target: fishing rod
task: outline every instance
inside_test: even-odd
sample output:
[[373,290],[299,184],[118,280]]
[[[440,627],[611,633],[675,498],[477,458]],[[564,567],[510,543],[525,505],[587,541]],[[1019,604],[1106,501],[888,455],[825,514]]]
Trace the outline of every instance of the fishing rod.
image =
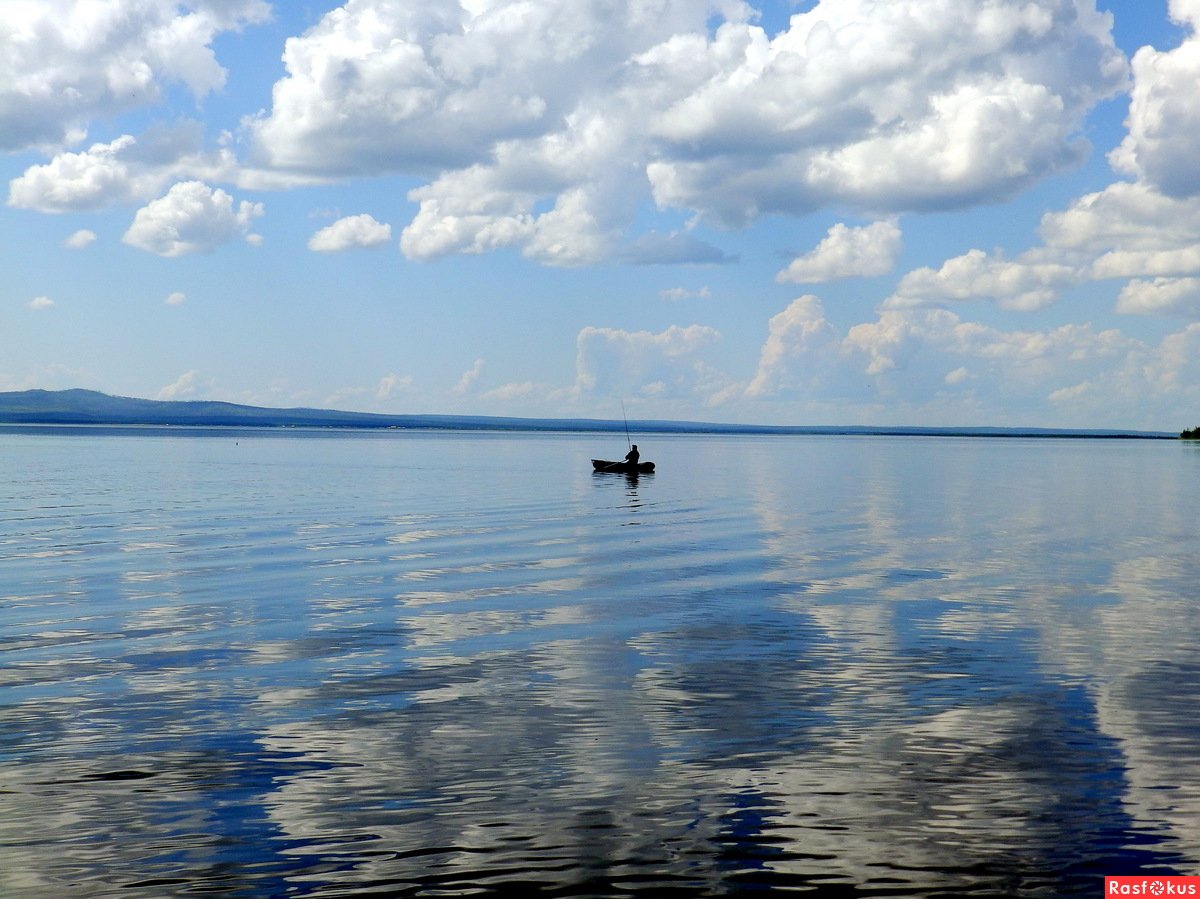
[[628,422],[623,401],[621,399],[621,405],[626,434],[627,436],[627,444],[630,450],[632,450],[631,438],[630,437]]

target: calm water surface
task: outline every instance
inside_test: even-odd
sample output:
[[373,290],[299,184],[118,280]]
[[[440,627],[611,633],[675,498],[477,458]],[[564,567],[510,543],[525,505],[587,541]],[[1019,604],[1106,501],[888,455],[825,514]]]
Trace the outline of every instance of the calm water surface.
[[619,436],[37,432],[9,429],[0,442],[0,896],[22,897],[469,895],[695,896],[774,891],[826,896],[1099,896],[1104,873],[1200,873],[1200,538],[1200,448],[1178,442],[850,437],[648,437],[639,442],[660,471],[636,480],[590,473],[589,457],[624,453]]

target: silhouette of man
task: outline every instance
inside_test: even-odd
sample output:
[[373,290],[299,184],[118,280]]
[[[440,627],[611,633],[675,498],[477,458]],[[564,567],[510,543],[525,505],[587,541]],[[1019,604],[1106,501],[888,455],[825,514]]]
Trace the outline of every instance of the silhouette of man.
[[625,461],[629,463],[632,467],[636,468],[639,462],[640,454],[636,445],[632,445],[630,450],[625,457]]

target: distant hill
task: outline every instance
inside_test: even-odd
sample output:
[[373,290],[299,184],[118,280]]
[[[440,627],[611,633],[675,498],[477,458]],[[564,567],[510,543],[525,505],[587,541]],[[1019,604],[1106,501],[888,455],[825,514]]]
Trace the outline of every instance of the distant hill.
[[307,408],[269,408],[214,401],[163,401],[113,396],[89,390],[72,389],[60,391],[35,390],[0,393],[0,423],[19,424],[62,424],[251,427],[417,428],[491,430],[603,430],[624,429],[623,423],[581,420],[549,420],[447,415],[388,415]]
[[[625,422],[593,419],[548,419],[447,415],[390,415],[304,408],[269,408],[214,401],[161,401],[113,396],[90,390],[74,389],[59,391],[33,390],[0,393],[0,425],[125,425],[219,427],[489,430],[575,432],[624,432]],[[820,426],[785,427],[649,420],[629,421],[629,430],[642,433],[905,435],[924,436],[1137,438],[1150,439],[1176,438],[1175,433],[1108,430],[1071,430],[1053,429]]]

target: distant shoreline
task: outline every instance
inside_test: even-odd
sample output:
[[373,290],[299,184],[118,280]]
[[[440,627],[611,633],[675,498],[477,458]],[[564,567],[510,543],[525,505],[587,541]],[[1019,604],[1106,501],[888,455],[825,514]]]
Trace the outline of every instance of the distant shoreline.
[[[27,432],[33,428],[94,430],[100,428],[193,431],[364,431],[386,433],[405,431],[527,433],[625,434],[626,422],[592,419],[553,419],[447,415],[388,415],[315,409],[276,409],[206,401],[162,401],[117,397],[86,390],[46,391],[0,392],[0,428]],[[628,429],[639,434],[743,435],[750,436],[864,436],[1175,440],[1179,434],[1136,430],[974,427],[840,426],[774,426],[652,420],[628,421]]]

